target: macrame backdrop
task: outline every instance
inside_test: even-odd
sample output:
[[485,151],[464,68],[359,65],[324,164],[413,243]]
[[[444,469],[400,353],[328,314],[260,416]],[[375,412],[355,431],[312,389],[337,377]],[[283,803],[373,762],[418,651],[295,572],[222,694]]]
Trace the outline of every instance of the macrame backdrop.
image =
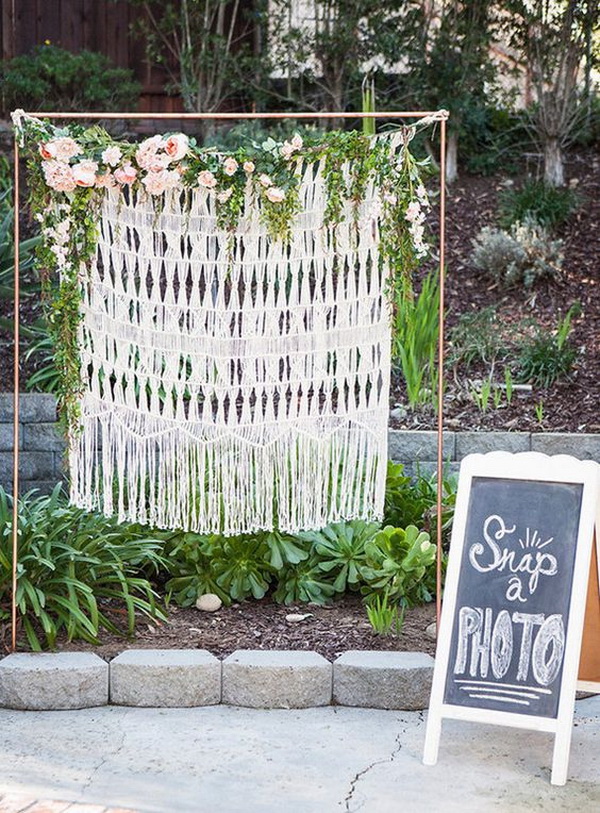
[[214,195],[202,189],[166,193],[160,206],[148,196],[109,189],[105,193],[96,261],[83,283],[81,354],[85,391],[81,403],[81,432],[70,448],[71,500],[78,506],[157,526],[230,534],[277,527],[286,531],[320,528],[335,520],[382,516],[387,455],[387,430],[390,363],[390,316],[386,293],[387,268],[379,253],[380,190],[371,185],[357,208],[346,204],[343,221],[333,229],[323,224],[327,196],[321,164],[299,165],[301,212],[294,218],[290,242],[269,238],[256,200],[247,200],[246,212],[233,235],[217,228]]

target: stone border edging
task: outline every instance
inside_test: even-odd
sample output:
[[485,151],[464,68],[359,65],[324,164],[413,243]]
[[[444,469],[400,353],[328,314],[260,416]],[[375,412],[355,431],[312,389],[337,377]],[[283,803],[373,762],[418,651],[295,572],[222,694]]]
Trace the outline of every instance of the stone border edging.
[[298,709],[334,704],[355,707],[402,710],[418,710],[428,707],[434,661],[430,655],[418,652],[372,651],[351,650],[343,653],[332,663],[315,652],[287,650],[238,650],[222,661],[205,650],[126,650],[108,663],[93,653],[79,652],[44,653],[13,653],[0,660],[0,708],[41,711],[88,708],[110,704],[143,707],[193,707],[220,704],[258,708]]

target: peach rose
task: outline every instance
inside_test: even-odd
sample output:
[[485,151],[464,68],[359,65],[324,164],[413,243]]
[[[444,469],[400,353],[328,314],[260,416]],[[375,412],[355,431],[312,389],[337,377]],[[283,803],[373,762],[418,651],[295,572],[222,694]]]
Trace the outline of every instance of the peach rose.
[[253,173],[255,169],[255,163],[251,161],[247,161],[243,163],[243,168],[246,173],[251,174]]
[[52,159],[43,162],[42,167],[47,185],[57,191],[70,192],[74,190],[76,186],[71,167],[63,162]]
[[233,188],[230,187],[230,188],[217,193],[217,198],[221,203],[225,203],[231,196],[233,192]]
[[217,181],[213,173],[208,170],[204,170],[198,174],[198,181],[199,185],[209,189],[216,187]]
[[121,184],[132,185],[137,176],[137,171],[130,163],[126,163],[124,166],[115,170],[114,175],[116,181]]
[[223,163],[223,170],[227,176],[233,176],[237,170],[239,165],[235,158],[231,157],[227,157]]
[[261,174],[258,179],[262,186],[266,188],[270,186],[272,186],[273,182],[269,176],[265,174]]
[[142,181],[148,193],[152,195],[157,195],[161,194],[168,189],[174,188],[180,181],[180,175],[174,170],[162,170],[159,172],[149,172]]
[[177,161],[183,158],[187,153],[189,149],[189,139],[184,133],[177,133],[169,136],[164,144],[164,149],[171,161]]

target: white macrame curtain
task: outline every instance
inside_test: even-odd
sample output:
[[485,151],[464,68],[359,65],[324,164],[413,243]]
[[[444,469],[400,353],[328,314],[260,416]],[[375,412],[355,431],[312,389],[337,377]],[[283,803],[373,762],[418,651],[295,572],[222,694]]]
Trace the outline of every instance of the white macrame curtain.
[[386,296],[387,268],[379,253],[380,190],[371,184],[358,208],[346,203],[342,222],[332,229],[323,225],[327,196],[321,163],[299,165],[301,211],[294,219],[289,243],[269,239],[257,201],[248,199],[244,215],[233,235],[217,228],[214,193],[203,189],[166,193],[163,206],[141,193],[127,197],[119,190],[105,190],[96,260],[83,285],[80,343],[85,392],[81,401],[81,432],[70,448],[71,498],[76,505],[155,526],[232,534],[276,527],[286,531],[319,528],[345,518],[381,518],[385,486],[390,355],[390,314]]

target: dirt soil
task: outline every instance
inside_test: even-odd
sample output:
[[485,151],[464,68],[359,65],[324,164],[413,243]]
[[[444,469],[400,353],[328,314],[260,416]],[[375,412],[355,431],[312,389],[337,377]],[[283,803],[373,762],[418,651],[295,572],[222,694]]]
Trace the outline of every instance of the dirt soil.
[[[140,619],[134,640],[107,634],[102,634],[102,645],[94,647],[84,642],[59,642],[58,649],[62,651],[91,651],[108,660],[128,648],[180,648],[205,649],[220,657],[225,657],[237,649],[289,649],[315,651],[332,661],[343,652],[349,650],[394,650],[426,652],[433,655],[435,650],[435,641],[424,632],[435,619],[435,604],[429,604],[407,610],[400,635],[378,635],[373,632],[360,597],[346,596],[329,606],[298,605],[287,607],[275,604],[268,599],[248,601],[222,608],[215,612],[203,612],[196,609],[169,608],[169,622],[161,623]],[[306,617],[302,620],[286,620],[293,615]]]
[[[523,332],[525,320],[534,319],[544,330],[554,331],[573,303],[580,302],[582,312],[574,320],[570,338],[578,353],[571,375],[549,387],[536,386],[515,392],[510,406],[505,399],[497,409],[490,405],[485,413],[480,410],[471,394],[489,374],[489,368],[479,364],[471,368],[447,366],[443,414],[446,428],[458,431],[505,431],[594,433],[600,431],[600,412],[598,408],[598,383],[600,379],[600,193],[600,158],[597,152],[581,151],[571,156],[567,165],[567,177],[580,197],[582,204],[556,236],[564,241],[563,275],[557,281],[542,281],[529,290],[519,287],[508,290],[498,288],[469,265],[472,240],[482,227],[496,225],[498,192],[502,184],[515,179],[464,175],[449,189],[447,209],[446,339],[452,339],[451,331],[461,314],[478,312],[491,305],[496,308],[498,329],[508,341]],[[434,429],[438,419],[431,408],[407,409],[404,386],[397,371],[393,376],[390,426],[404,429]],[[498,363],[493,379],[496,385],[504,384],[503,365]],[[452,353],[452,345],[447,341],[445,351],[448,359]]]

